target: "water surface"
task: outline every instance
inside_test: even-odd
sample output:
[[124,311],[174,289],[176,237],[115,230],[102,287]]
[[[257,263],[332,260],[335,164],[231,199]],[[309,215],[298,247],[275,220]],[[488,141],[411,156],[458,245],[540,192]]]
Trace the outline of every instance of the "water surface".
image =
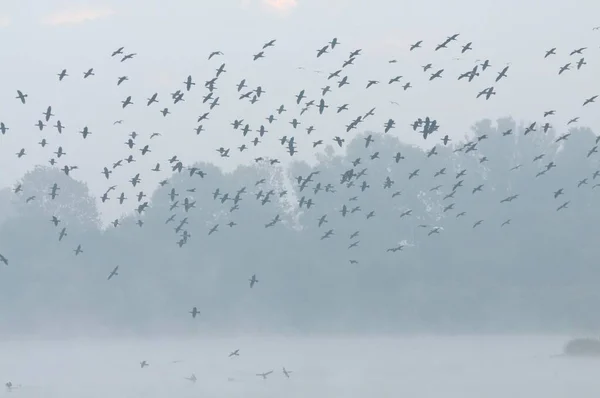
[[[560,352],[568,337],[495,337],[460,336],[456,337],[401,337],[327,338],[259,337],[183,340],[146,340],[8,341],[0,344],[0,376],[2,383],[9,381],[23,386],[9,396],[44,398],[188,397],[403,397],[487,398],[526,397],[597,397],[600,390],[600,360],[555,358],[550,357]],[[275,370],[265,381],[255,375],[270,370]],[[283,366],[294,372],[288,380],[282,373]],[[229,358],[228,353],[238,348],[241,356]],[[196,373],[198,380],[195,384],[184,378]],[[141,370],[139,362],[147,360],[150,366]]]

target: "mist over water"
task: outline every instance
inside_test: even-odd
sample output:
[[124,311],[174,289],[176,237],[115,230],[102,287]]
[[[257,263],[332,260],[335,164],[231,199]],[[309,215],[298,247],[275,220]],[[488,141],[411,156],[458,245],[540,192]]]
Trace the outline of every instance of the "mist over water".
[[[260,168],[242,168],[229,175],[202,163],[208,175],[200,181],[174,174],[170,185],[154,192],[151,207],[143,217],[133,214],[122,219],[122,226],[100,229],[96,223],[98,211],[85,185],[50,169],[38,168],[21,181],[28,191],[42,197],[56,180],[65,192],[57,198],[28,204],[9,190],[1,190],[0,242],[10,262],[0,273],[0,382],[20,386],[6,395],[28,397],[398,397],[587,397],[600,390],[599,360],[554,358],[571,336],[597,335],[598,279],[596,230],[600,220],[596,205],[598,189],[577,186],[579,178],[589,178],[591,187],[599,167],[597,158],[583,158],[597,137],[589,129],[574,130],[573,138],[558,149],[553,136],[506,138],[500,132],[518,128],[512,120],[478,122],[475,135],[492,137],[481,142],[481,152],[490,155],[489,165],[483,167],[478,157],[457,157],[450,148],[441,148],[438,157],[425,161],[423,152],[382,135],[374,135],[383,161],[369,164],[369,176],[375,189],[360,193],[361,205],[378,213],[370,222],[364,215],[346,219],[336,213],[352,192],[311,194],[329,212],[337,235],[330,241],[320,239],[325,229],[316,225],[320,212],[284,213],[280,201],[274,209],[252,198],[260,188],[252,185],[270,175]],[[189,217],[190,244],[177,248],[173,225],[164,226],[170,214],[169,189],[185,192],[192,185],[202,207],[193,212],[177,211],[178,220]],[[456,182],[459,170],[469,169],[457,206],[468,211],[468,222],[444,210],[444,192],[431,192],[433,174],[448,166],[447,187]],[[350,143],[346,157],[331,157],[316,170],[300,163],[286,178],[320,169],[319,182],[337,181],[351,159],[364,156],[363,136]],[[249,186],[243,212],[234,215],[239,227],[208,236],[210,226],[234,219],[211,194],[217,188],[231,192]],[[536,178],[541,166],[531,160],[541,152],[561,165],[548,176]],[[390,175],[404,193],[396,200],[381,186],[385,175]],[[562,186],[573,204],[569,211],[556,211],[562,200],[551,193]],[[59,229],[48,220],[58,213],[71,235],[58,243]],[[286,222],[275,230],[263,226],[280,211]],[[361,251],[349,250],[350,235],[360,230]],[[410,241],[401,253],[387,252],[401,237]],[[390,167],[395,151],[404,153],[406,163]],[[516,192],[523,196],[510,206],[498,202]],[[426,178],[407,181],[408,171],[418,168]],[[427,233],[436,224],[445,228],[437,237]],[[398,216],[407,209],[414,209],[415,220]],[[309,337],[280,337],[287,329]],[[260,281],[252,289],[247,280],[255,273]],[[477,195],[472,191],[479,183],[490,187]],[[483,228],[475,230],[472,223],[485,216]],[[118,277],[106,279],[115,266],[120,265]],[[96,336],[132,335],[128,338],[101,339]],[[202,312],[194,319],[189,312],[194,305]],[[77,256],[72,252],[81,243],[85,254]],[[289,380],[281,373],[284,366],[293,372]],[[255,375],[273,370],[266,381]],[[240,348],[240,357],[228,358],[229,353]],[[508,228],[500,226],[508,217],[514,221]],[[244,338],[214,338],[238,333]],[[198,377],[196,384],[184,379],[194,374]],[[510,169],[516,164],[524,164],[519,173]],[[140,361],[148,361],[150,366],[141,370]],[[274,338],[253,332],[276,333]],[[144,229],[134,223],[143,218]]]
[[[0,78],[0,396],[41,398],[148,397],[300,397],[597,398],[600,391],[600,339],[577,339],[560,355],[570,338],[599,335],[600,275],[598,242],[600,179],[600,106],[598,2],[573,0],[568,7],[554,2],[467,0],[407,4],[390,0],[263,0],[173,1],[85,1],[0,0],[0,45],[4,61]],[[596,359],[572,357],[596,353]]]
[[[559,353],[566,338],[559,336],[537,336],[367,337],[317,337],[301,338],[281,336],[182,340],[128,340],[8,341],[1,344],[0,375],[23,387],[4,394],[23,397],[71,398],[78,397],[199,397],[392,397],[396,396],[468,398],[483,397],[591,397],[600,387],[598,372],[599,360],[552,358],[553,354]],[[265,381],[255,374],[274,370]],[[284,366],[293,372],[288,380],[281,372]],[[240,347],[240,356],[229,358],[228,353]],[[196,384],[186,380],[193,372],[198,378]],[[145,359],[150,365],[142,370],[139,363]]]

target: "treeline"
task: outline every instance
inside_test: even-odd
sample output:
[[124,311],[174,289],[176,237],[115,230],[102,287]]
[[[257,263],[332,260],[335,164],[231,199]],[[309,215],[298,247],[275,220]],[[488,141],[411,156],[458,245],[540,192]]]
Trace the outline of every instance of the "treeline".
[[[598,231],[599,215],[595,171],[599,169],[598,154],[588,152],[595,146],[595,135],[588,129],[573,129],[568,139],[556,142],[559,134],[538,132],[523,135],[523,128],[508,120],[477,122],[469,139],[474,149],[468,151],[465,142],[444,146],[435,135],[428,138],[438,151],[436,155],[402,143],[390,134],[371,134],[375,141],[366,148],[365,133],[349,143],[345,156],[323,155],[315,169],[302,162],[285,171],[266,165],[243,166],[228,175],[208,164],[195,164],[206,176],[175,173],[167,184],[154,192],[145,211],[128,213],[117,227],[99,228],[99,208],[83,183],[73,180],[57,169],[37,168],[22,179],[23,193],[0,192],[0,252],[11,261],[8,267],[0,268],[0,332],[7,334],[176,333],[251,332],[566,332],[599,328],[600,278]],[[212,199],[216,189],[232,198],[245,186],[236,210],[232,200]],[[341,185],[342,175],[352,168],[359,177]],[[318,171],[301,192],[297,177],[304,177]],[[53,201],[47,193],[54,182],[62,189]],[[179,205],[173,209],[169,193],[175,188]],[[310,209],[297,205],[302,197],[313,200]],[[196,320],[187,313],[195,305],[202,313]],[[107,282],[108,273],[119,264],[119,275]],[[125,205],[135,209],[139,204],[131,194]],[[250,290],[248,280],[255,273],[259,283]],[[283,222],[265,228],[278,214]],[[183,205],[185,198],[196,205],[186,211]],[[62,221],[56,227],[50,222],[53,215]],[[264,194],[271,190],[270,201],[263,203]],[[550,162],[557,166],[540,175]],[[80,245],[84,252],[76,257],[74,250]],[[388,177],[393,182],[389,188],[383,187]],[[68,234],[59,242],[61,228]],[[319,228],[318,221],[326,214],[326,220]],[[329,238],[321,239],[328,230],[333,230]],[[175,230],[185,217],[188,223]],[[556,208],[569,201],[563,211]],[[398,151],[404,158],[395,162]],[[349,214],[340,213],[345,204]]]

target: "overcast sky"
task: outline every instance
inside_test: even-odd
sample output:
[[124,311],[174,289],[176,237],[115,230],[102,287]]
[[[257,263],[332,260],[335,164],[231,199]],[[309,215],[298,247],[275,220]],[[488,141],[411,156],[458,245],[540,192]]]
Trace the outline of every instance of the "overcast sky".
[[[311,159],[312,142],[322,138],[328,146],[336,135],[351,139],[344,126],[375,106],[375,116],[362,123],[358,132],[369,130],[379,131],[390,117],[398,124],[390,133],[407,142],[432,147],[445,134],[459,140],[478,119],[511,116],[522,122],[541,121],[544,110],[557,109],[553,124],[560,132],[571,117],[580,116],[580,125],[600,130],[598,104],[582,107],[583,100],[600,93],[600,31],[592,28],[600,24],[600,2],[585,0],[565,2],[524,0],[478,0],[401,2],[386,0],[225,0],[213,1],[179,0],[76,1],[60,0],[3,0],[0,4],[0,47],[3,53],[0,80],[0,120],[10,129],[0,140],[0,188],[12,185],[34,164],[46,164],[60,145],[67,154],[59,160],[58,166],[79,165],[72,177],[88,182],[93,194],[101,195],[109,185],[124,183],[139,171],[149,192],[157,181],[170,175],[148,171],[158,162],[167,170],[167,159],[176,154],[186,165],[201,159],[229,169],[262,155],[287,161],[291,158],[277,140],[284,135],[296,137],[300,159]],[[201,103],[208,91],[203,82],[212,78],[222,62],[227,72],[219,78],[214,96],[220,103],[202,123],[206,131],[196,136],[197,117],[208,111],[209,103]],[[439,121],[441,135],[426,143],[408,126],[413,120],[427,115]],[[320,100],[322,88],[329,84],[333,90],[323,97],[330,107],[320,116],[314,107],[302,116],[294,96],[304,88],[308,99]],[[133,151],[137,163],[117,170],[107,182],[100,172],[131,152],[124,143],[132,130],[140,134]],[[338,77],[327,81],[327,74],[341,68],[351,51],[362,49],[354,64],[343,69],[341,76],[348,75],[349,85],[337,89]],[[238,100],[237,84],[245,77],[248,86],[242,93],[260,86],[265,92],[256,104]],[[486,58],[492,66],[469,83],[456,77]],[[188,74],[198,83],[184,96],[185,102],[175,105],[168,94],[182,88]],[[35,125],[50,104],[55,115],[41,133]],[[109,55],[120,46],[137,56],[123,63]],[[242,118],[253,130],[246,138],[229,123]],[[317,51],[335,37],[341,42],[335,49],[317,59]],[[461,35],[446,49],[434,52],[434,47],[456,32]],[[492,84],[497,94],[488,101],[476,97],[477,93]],[[582,56],[568,54],[579,47],[589,47],[582,53],[587,63],[578,71],[574,65]],[[268,131],[255,149],[250,142],[262,123]],[[274,47],[265,49],[265,57],[254,62],[252,58],[270,39],[277,39]],[[218,158],[217,147],[231,148],[231,158]],[[494,82],[499,71],[509,64],[507,78]],[[18,89],[29,95],[24,106],[15,96]],[[158,92],[159,103],[146,107],[146,99]],[[558,69],[570,61],[574,68],[559,76]],[[410,52],[410,44],[423,39],[423,48]],[[133,105],[123,109],[120,102],[131,94]],[[61,136],[53,127],[59,119],[66,128]],[[429,81],[431,73],[443,68],[442,78]],[[86,125],[92,133],[86,140],[78,132]],[[473,50],[461,55],[461,46],[471,41]],[[148,143],[152,152],[142,157],[138,150]],[[69,76],[59,83],[57,73],[66,68]],[[84,80],[83,72],[93,67],[96,75]],[[367,80],[381,80],[380,84],[365,90]],[[208,60],[209,53],[220,49],[225,54]],[[251,149],[241,154],[236,148],[244,142]],[[556,55],[543,59],[546,51],[556,46]],[[295,131],[289,123],[295,117],[302,123]],[[401,74],[400,83],[389,85],[387,80]],[[275,111],[282,103],[289,110],[278,116]],[[278,120],[271,125],[264,119],[272,113]],[[19,159],[15,154],[23,147],[28,155]],[[119,76],[129,76],[129,80],[117,87]],[[172,113],[165,118],[159,111],[166,106]],[[348,110],[336,114],[337,107],[348,103]],[[44,137],[50,143],[45,149],[37,144]],[[309,137],[304,129],[312,124],[316,129]],[[404,91],[401,86],[408,81],[414,87]],[[433,67],[425,73],[421,66],[430,63]],[[150,140],[151,132],[163,135]],[[123,125],[112,125],[121,118]]]

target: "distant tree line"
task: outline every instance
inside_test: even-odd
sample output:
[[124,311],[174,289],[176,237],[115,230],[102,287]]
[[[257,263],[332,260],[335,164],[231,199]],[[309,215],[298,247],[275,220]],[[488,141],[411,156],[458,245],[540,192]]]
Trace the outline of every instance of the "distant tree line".
[[[316,168],[299,162],[286,171],[257,163],[226,174],[208,163],[194,165],[206,174],[174,173],[169,182],[138,204],[132,193],[125,204],[135,209],[148,199],[147,210],[128,213],[117,227],[100,228],[99,207],[85,185],[54,168],[38,167],[21,179],[22,192],[0,191],[0,253],[11,261],[0,269],[0,334],[176,333],[275,332],[409,332],[565,332],[593,330],[599,327],[600,288],[598,187],[594,173],[600,168],[598,154],[587,155],[597,139],[589,129],[573,129],[568,139],[557,142],[554,131],[527,134],[510,119],[477,122],[467,141],[444,146],[434,134],[426,139],[438,154],[404,144],[391,134],[371,133],[374,142],[365,148],[367,132],[349,142],[346,155],[323,154]],[[244,186],[237,209],[232,200],[212,199],[215,189],[232,199]],[[47,194],[54,182],[62,189],[53,201]],[[317,171],[301,191],[297,176],[304,178]],[[195,320],[187,312],[195,305],[202,311]],[[107,282],[108,273],[119,264],[119,275]],[[255,273],[259,282],[250,290],[248,279]],[[343,175],[353,168],[351,180],[340,183]],[[177,207],[168,195],[172,189],[177,193]],[[278,214],[282,222],[265,228]],[[84,252],[76,257],[74,251],[79,244]],[[313,204],[299,208],[301,198]],[[185,210],[185,198],[196,206]],[[61,221],[57,227],[50,221],[54,215]],[[59,242],[61,228],[68,234]],[[331,229],[331,237],[321,239]]]

